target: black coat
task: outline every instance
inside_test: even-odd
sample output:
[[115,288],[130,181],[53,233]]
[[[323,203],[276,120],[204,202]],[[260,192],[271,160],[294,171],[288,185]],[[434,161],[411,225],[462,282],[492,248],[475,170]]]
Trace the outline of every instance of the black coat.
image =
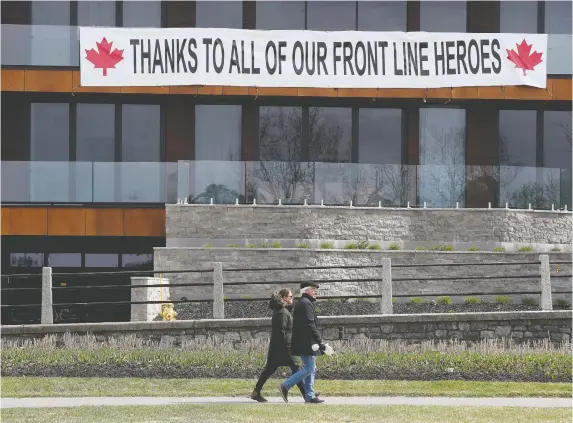
[[318,330],[318,323],[315,308],[313,303],[317,300],[304,293],[301,298],[296,304],[293,311],[293,331],[291,347],[292,354],[296,356],[311,355],[318,355],[321,353],[312,351],[312,345],[324,343]]
[[272,327],[271,338],[268,352],[267,361],[278,366],[290,366],[293,361],[293,358],[290,353],[293,322],[293,318],[290,312],[285,307],[280,298],[272,296],[269,305],[274,312],[272,318]]

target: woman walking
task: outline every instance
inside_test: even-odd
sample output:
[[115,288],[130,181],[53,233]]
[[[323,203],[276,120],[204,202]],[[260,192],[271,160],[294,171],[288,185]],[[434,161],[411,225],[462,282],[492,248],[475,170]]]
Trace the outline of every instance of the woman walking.
[[[291,290],[285,288],[273,293],[270,300],[269,307],[273,310],[271,339],[268,352],[266,365],[262,373],[259,378],[255,388],[251,395],[251,399],[260,402],[268,402],[261,394],[262,388],[271,375],[281,366],[290,367],[293,374],[297,372],[299,368],[290,352],[292,332],[292,323],[293,319],[291,314],[287,308],[292,307],[293,297]],[[303,383],[301,382],[297,384],[303,397],[305,397]]]

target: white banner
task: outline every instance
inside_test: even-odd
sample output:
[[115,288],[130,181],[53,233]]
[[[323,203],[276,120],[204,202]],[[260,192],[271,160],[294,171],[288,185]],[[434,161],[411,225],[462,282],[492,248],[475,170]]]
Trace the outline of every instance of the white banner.
[[322,32],[296,30],[288,31],[270,31],[204,28],[121,28],[81,27],[80,32],[81,86],[154,86],[205,85],[272,87],[365,88],[433,88],[448,87],[526,85],[541,88],[546,88],[547,34],[520,34],[365,32],[350,31]]

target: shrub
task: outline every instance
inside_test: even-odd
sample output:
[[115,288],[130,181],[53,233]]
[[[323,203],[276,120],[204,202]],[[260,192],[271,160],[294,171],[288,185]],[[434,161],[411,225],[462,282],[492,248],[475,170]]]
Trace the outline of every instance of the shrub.
[[296,244],[296,248],[305,249],[309,249],[310,247],[311,246],[307,243],[298,243],[300,244]]
[[239,248],[239,245],[237,244],[228,244],[227,247],[230,248]]
[[427,250],[426,247],[420,246],[418,247],[416,247],[415,250],[418,251],[425,251]]
[[501,253],[505,252],[505,248],[503,247],[497,247],[493,249],[493,252],[497,252]]
[[368,246],[368,249],[371,250],[381,250],[381,246],[378,244],[372,244]]
[[435,246],[430,247],[431,252],[432,251],[454,251],[453,246],[449,245],[437,245]]
[[391,243],[389,246],[389,250],[400,250],[400,245],[397,243]]
[[212,248],[215,247],[211,244],[205,244],[201,247],[206,248]]
[[265,242],[265,243],[262,244],[258,247],[261,248],[268,248],[269,246],[269,244]]
[[245,247],[250,248],[258,248],[257,244],[247,244],[247,246]]
[[343,247],[346,249],[358,249],[358,244],[354,242],[349,242]]
[[329,241],[327,242],[325,242],[321,243],[320,248],[323,249],[333,249],[334,247],[334,243]]
[[472,246],[468,248],[468,251],[473,252],[479,251],[479,247],[475,246]]
[[453,302],[450,296],[444,296],[443,297],[439,297],[435,300],[438,304],[447,305],[451,305]]
[[367,241],[362,241],[357,244],[358,249],[367,249],[369,245],[369,242]]
[[560,252],[561,250],[560,248],[556,247],[553,248],[549,251],[554,252]]
[[535,298],[531,297],[524,297],[522,300],[522,305],[527,306],[536,306],[538,305],[538,301]]
[[554,305],[556,309],[568,309],[570,306],[566,299],[560,298],[561,299],[557,299]]
[[501,296],[496,296],[494,301],[495,301],[496,304],[501,304],[505,305],[510,303],[510,299],[508,296],[504,296],[500,295]]
[[276,241],[271,244],[272,248],[283,248],[283,246],[281,242]]
[[420,297],[412,297],[414,298],[410,298],[409,301],[410,304],[419,304],[424,303],[424,300]]
[[477,297],[471,296],[464,298],[464,303],[468,305],[475,304],[479,304],[481,303],[481,299]]
[[519,252],[533,252],[533,251],[532,247],[528,246],[524,246],[519,248]]

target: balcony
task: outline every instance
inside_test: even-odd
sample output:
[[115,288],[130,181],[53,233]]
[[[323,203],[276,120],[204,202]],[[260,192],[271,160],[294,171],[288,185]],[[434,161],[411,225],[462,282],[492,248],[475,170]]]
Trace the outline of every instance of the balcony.
[[254,162],[224,161],[180,161],[176,163],[126,162],[121,163],[101,162],[26,162],[4,161],[1,168],[2,188],[2,203],[21,204],[39,203],[50,204],[81,203],[174,203],[181,201],[197,204],[234,204],[237,200],[241,203],[276,204],[280,201],[284,204],[310,204],[343,205],[368,206],[390,206],[424,205],[428,207],[476,207],[487,208],[488,204],[522,208],[545,209],[571,207],[571,169],[502,166],[412,165],[379,165],[348,163],[258,161]]
[[[23,25],[1,24],[1,46],[2,50],[1,61],[1,66],[27,67],[40,66],[70,68],[79,68],[79,27],[40,25]],[[572,75],[572,52],[573,44],[571,35],[551,34],[548,38],[548,64],[547,69],[548,75]]]

